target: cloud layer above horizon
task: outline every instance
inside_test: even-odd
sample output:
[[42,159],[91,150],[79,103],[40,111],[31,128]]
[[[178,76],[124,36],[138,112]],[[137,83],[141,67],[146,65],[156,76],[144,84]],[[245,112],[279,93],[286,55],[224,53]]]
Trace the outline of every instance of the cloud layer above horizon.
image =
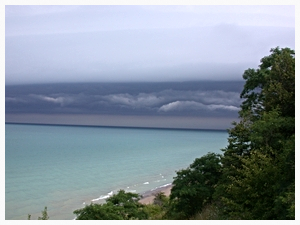
[[[137,6],[133,5],[113,6],[71,6],[6,5],[5,10],[5,84],[46,83],[57,82],[158,81],[217,80],[241,80],[241,75],[246,68],[257,67],[261,58],[269,54],[270,49],[278,46],[283,47],[295,48],[295,6],[203,6],[199,5],[175,6]],[[180,100],[171,105],[162,108],[161,112],[165,110],[178,110],[186,105],[191,105],[196,108],[204,107],[196,102]],[[137,104],[142,96],[106,96],[107,100],[113,97],[115,101],[127,98],[129,104]],[[66,104],[62,98],[47,97],[49,101]]]
[[123,126],[178,128],[215,129],[225,129],[229,127],[231,122],[238,119],[238,113],[241,102],[240,95],[244,82],[238,81],[227,82],[209,81],[192,82],[160,82],[156,83],[146,82],[141,83],[137,82],[131,83],[80,83],[17,85],[7,85],[5,89],[5,122],[37,123],[56,124]]
[[140,115],[163,116],[167,115],[209,117],[236,117],[241,101],[239,94],[243,82],[190,82],[172,83],[168,82],[166,83],[107,83],[59,84],[11,86],[6,86],[5,103],[6,114],[16,113],[55,114],[95,114],[118,115]]

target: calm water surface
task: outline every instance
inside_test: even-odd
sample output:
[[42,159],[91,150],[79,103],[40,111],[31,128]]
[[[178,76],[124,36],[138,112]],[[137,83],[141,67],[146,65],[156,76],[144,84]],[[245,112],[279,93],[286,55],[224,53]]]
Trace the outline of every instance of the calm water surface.
[[141,194],[146,191],[172,183],[173,178],[178,170],[188,167],[196,157],[200,157],[210,152],[222,153],[220,149],[226,147],[228,135],[226,131],[182,130],[147,129],[64,126],[27,125],[5,124],[5,219],[27,219],[27,215],[31,214],[33,220],[42,215],[41,211],[47,206],[50,219],[75,219],[73,211],[91,203],[103,203],[107,197],[121,189]]

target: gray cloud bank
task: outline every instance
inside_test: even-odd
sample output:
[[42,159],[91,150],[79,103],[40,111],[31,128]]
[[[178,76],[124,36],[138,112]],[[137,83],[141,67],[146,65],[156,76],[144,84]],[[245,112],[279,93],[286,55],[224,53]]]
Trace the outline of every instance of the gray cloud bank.
[[229,116],[236,115],[241,101],[239,97],[238,84],[242,87],[242,82],[189,82],[169,83],[119,83],[77,84],[55,84],[6,86],[6,94],[5,98],[6,106],[6,113],[46,113],[50,114],[57,113],[93,114],[126,115],[166,115],[189,116],[203,116],[216,115],[224,117]]
[[246,68],[256,67],[259,60],[264,56],[268,54],[270,49],[277,46],[295,48],[295,6],[291,5],[249,6],[209,6],[202,5],[184,6],[77,6],[28,6],[8,5],[5,9],[5,62],[6,84],[18,84],[66,82],[114,82],[125,81],[145,82],[201,80],[241,80],[241,75]]
[[[7,85],[5,91],[5,104],[6,122],[14,122],[12,115],[19,115],[15,122],[20,122],[21,115],[52,115],[51,118],[55,115],[69,115],[77,116],[84,115],[81,119],[88,121],[88,114],[92,119],[99,115],[106,116],[113,116],[117,117],[124,116],[133,120],[139,117],[144,119],[158,117],[168,118],[169,122],[172,117],[181,118],[215,118],[215,121],[226,118],[229,122],[237,118],[240,104],[241,104],[240,93],[244,83],[239,81],[227,82],[220,82],[204,81],[202,82],[176,82],[154,83],[85,83],[18,85]],[[33,117],[29,122],[35,122]],[[139,126],[136,122],[134,126]]]

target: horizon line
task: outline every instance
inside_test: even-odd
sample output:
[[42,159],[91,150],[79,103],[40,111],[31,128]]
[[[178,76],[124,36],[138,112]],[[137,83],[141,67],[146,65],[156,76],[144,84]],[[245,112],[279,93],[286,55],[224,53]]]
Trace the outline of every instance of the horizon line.
[[73,124],[45,123],[36,123],[16,122],[5,122],[5,124],[18,125],[26,125],[45,126],[58,126],[77,127],[83,127],[102,128],[106,128],[129,129],[144,129],[163,130],[176,130],[195,131],[210,131],[223,132],[228,130],[226,129],[219,129],[199,128],[180,128],[156,127],[136,126],[118,126],[98,125],[91,125],[77,124]]

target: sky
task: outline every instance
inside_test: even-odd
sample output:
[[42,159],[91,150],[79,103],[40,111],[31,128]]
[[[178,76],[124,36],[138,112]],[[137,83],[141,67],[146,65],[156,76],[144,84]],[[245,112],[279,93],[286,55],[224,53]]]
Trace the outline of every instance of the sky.
[[242,80],[241,75],[246,68],[257,67],[260,59],[269,54],[270,49],[277,46],[295,48],[295,6],[280,5],[154,5],[48,5],[5,5],[5,84],[53,83],[58,82],[97,82],[178,81],[205,80]]
[[258,68],[261,58],[270,54],[270,49],[278,46],[295,49],[295,5],[108,5],[5,5],[5,122],[120,126],[207,129],[227,129],[233,121],[237,121],[241,102],[240,95],[243,85],[242,73],[249,68]]

